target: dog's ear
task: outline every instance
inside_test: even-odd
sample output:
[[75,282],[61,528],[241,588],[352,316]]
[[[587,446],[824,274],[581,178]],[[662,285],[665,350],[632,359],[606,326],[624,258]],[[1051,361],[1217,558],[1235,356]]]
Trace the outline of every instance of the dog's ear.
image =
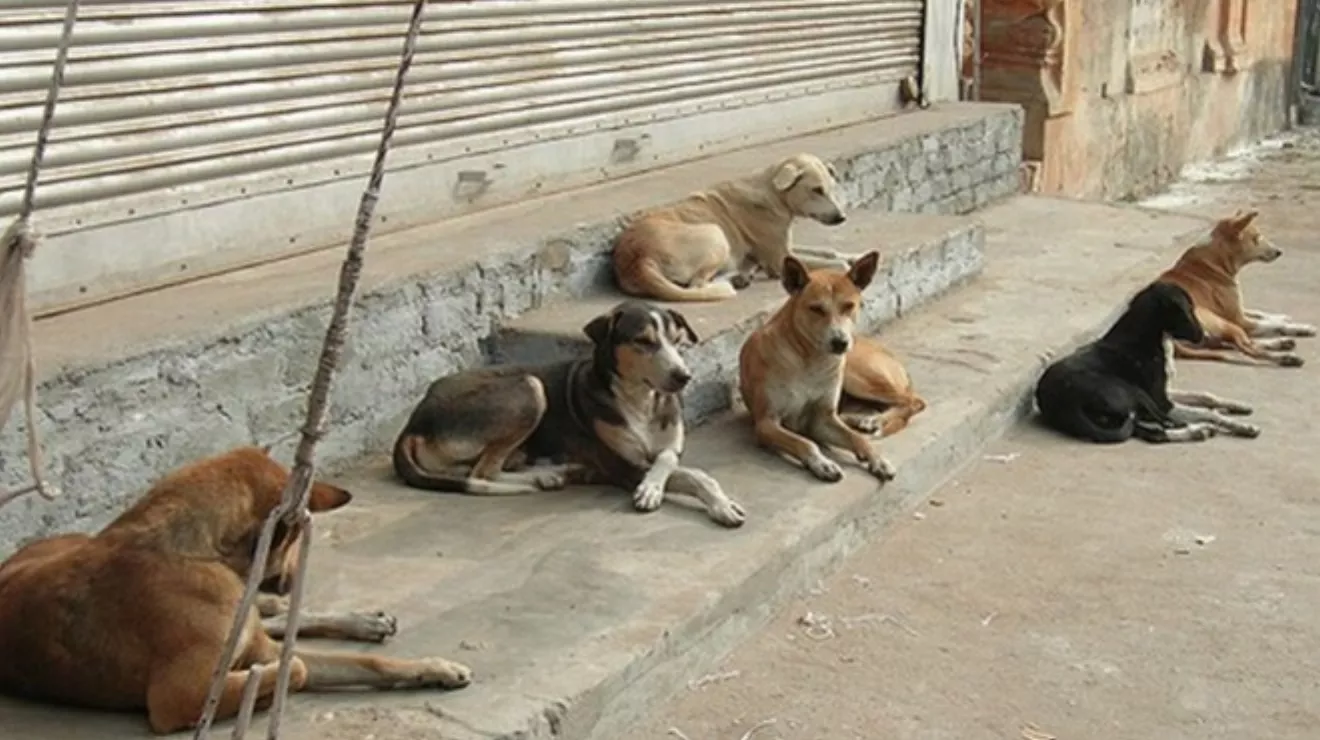
[[608,313],[597,317],[584,326],[583,330],[586,336],[596,345],[601,345],[605,343],[609,337],[613,329],[616,316],[614,313]]
[[781,165],[772,178],[772,185],[779,192],[784,192],[792,188],[805,174],[795,161],[786,161]]
[[682,313],[672,309],[668,309],[668,313],[671,319],[679,328],[683,330],[690,342],[695,345],[700,341],[699,337],[686,318]]
[[880,257],[879,251],[872,250],[853,260],[848,272],[848,277],[859,290],[865,290],[873,280],[878,269]]
[[352,495],[345,490],[322,482],[313,482],[308,499],[308,508],[312,513],[331,511],[342,507],[352,501]]
[[809,281],[808,271],[804,263],[790,254],[783,261],[781,272],[781,282],[786,291],[791,295],[796,295],[804,289]]
[[263,454],[269,457],[272,450],[275,444],[273,441],[264,445],[259,448]]
[[1257,216],[1258,212],[1254,210],[1245,212],[1237,211],[1233,216],[1223,219],[1216,224],[1216,231],[1219,231],[1231,237],[1238,237]]

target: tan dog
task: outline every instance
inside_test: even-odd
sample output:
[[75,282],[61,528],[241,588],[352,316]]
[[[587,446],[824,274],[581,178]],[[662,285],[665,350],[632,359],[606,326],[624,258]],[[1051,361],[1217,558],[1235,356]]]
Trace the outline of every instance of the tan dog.
[[809,218],[827,225],[838,225],[847,220],[837,194],[838,182],[832,167],[811,154],[796,154],[750,177],[722,182],[706,190],[695,192],[675,204],[643,212],[631,222],[619,236],[612,256],[616,279],[621,289],[628,294],[668,301],[714,301],[733,297],[738,290],[748,286],[758,268],[777,278],[785,257],[792,253],[813,267],[847,267],[852,256],[821,248],[792,247],[790,226],[796,218]]
[[[1265,237],[1255,225],[1257,211],[1249,211],[1218,221],[1208,240],[1187,249],[1174,266],[1156,279],[1182,286],[1192,298],[1196,317],[1203,327],[1206,339],[1197,347],[1180,341],[1172,345],[1175,358],[1215,360],[1240,364],[1272,364],[1284,367],[1301,367],[1303,358],[1289,352],[1295,345],[1294,337],[1315,336],[1316,327],[1293,322],[1288,316],[1245,309],[1238,274],[1241,269],[1254,262],[1270,263],[1279,258],[1283,253]],[[1241,354],[1228,351],[1224,347],[1231,347]]]
[[845,423],[838,412],[845,379],[847,355],[853,346],[854,324],[862,302],[862,291],[870,284],[879,265],[879,253],[872,251],[858,258],[847,271],[826,269],[810,272],[800,260],[790,256],[783,262],[782,283],[790,296],[783,306],[747,339],[740,352],[740,390],[755,426],[758,443],[802,463],[818,479],[832,483],[843,478],[840,466],[823,453],[817,443],[849,449],[871,474],[885,482],[896,475],[892,465],[873,451],[869,437]]
[[[97,709],[146,711],[151,730],[165,734],[192,727],[201,716],[212,675],[251,568],[261,568],[265,576],[285,583],[296,566],[301,533],[280,525],[266,563],[251,562],[264,519],[278,504],[289,473],[259,448],[243,448],[190,465],[163,478],[134,506],[96,535],[65,535],[29,543],[0,566],[0,691],[20,697]],[[298,650],[292,669],[292,691],[340,688],[463,687],[471,681],[468,668],[442,659],[404,660],[377,655]],[[278,599],[266,598],[249,616],[218,706],[217,719],[235,716],[251,667],[276,664],[282,646],[264,631],[261,618],[278,610]],[[321,513],[346,505],[352,496],[339,488],[317,482],[310,493],[310,510]],[[266,670],[260,681],[258,707],[270,705],[277,671]]]

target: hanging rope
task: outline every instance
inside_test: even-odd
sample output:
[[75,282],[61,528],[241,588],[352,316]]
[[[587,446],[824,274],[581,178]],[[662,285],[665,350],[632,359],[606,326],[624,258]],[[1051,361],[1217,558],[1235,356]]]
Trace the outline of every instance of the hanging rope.
[[[203,713],[194,732],[195,740],[207,739],[245,621],[252,607],[263,573],[262,565],[268,557],[276,524],[281,521],[301,534],[299,565],[292,576],[289,608],[267,734],[268,740],[277,740],[288,690],[304,585],[312,538],[311,519],[306,504],[314,475],[314,448],[324,433],[327,398],[341,354],[354,297],[361,274],[366,245],[385,172],[384,165],[396,125],[405,77],[411,66],[427,0],[415,1],[369,182],[361,198],[351,242],[341,268],[336,299],[309,395],[307,416],[295,455],[295,463],[280,503],[265,522],[253,556],[253,565],[222,653],[215,668]],[[246,691],[240,717],[250,717],[257,691]],[[247,725],[245,718],[235,729],[234,740],[242,740]]]
[[31,224],[35,192],[52,124],[56,102],[63,84],[65,68],[79,4],[78,0],[70,0],[66,9],[60,42],[17,218],[0,237],[0,429],[4,428],[14,405],[22,393],[26,418],[27,455],[33,482],[28,486],[0,493],[0,506],[26,493],[35,491],[48,500],[58,495],[57,489],[45,481],[43,474],[44,465],[37,426],[36,391],[36,369],[31,340],[31,317],[26,302],[26,261],[36,250],[38,238]]

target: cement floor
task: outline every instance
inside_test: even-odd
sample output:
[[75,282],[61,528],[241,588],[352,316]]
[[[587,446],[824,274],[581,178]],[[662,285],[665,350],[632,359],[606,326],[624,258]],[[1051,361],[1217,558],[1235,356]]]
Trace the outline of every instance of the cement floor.
[[[1076,445],[1026,422],[989,447],[984,458],[943,486],[927,505],[848,561],[842,571],[793,604],[707,676],[693,675],[686,690],[618,740],[908,740],[1045,740],[1314,739],[1320,729],[1320,467],[1313,421],[1320,340],[1304,340],[1299,349],[1311,364],[1297,371],[1181,362],[1177,387],[1208,390],[1253,404],[1264,434],[1256,441],[1220,438],[1201,444],[1159,447],[1135,443],[1112,447]],[[1310,132],[1189,173],[1192,177],[1146,205],[1212,217],[1250,206],[1261,209],[1261,227],[1286,251],[1281,262],[1249,268],[1244,280],[1248,306],[1320,321],[1320,254],[1315,217],[1320,204],[1320,134]]]

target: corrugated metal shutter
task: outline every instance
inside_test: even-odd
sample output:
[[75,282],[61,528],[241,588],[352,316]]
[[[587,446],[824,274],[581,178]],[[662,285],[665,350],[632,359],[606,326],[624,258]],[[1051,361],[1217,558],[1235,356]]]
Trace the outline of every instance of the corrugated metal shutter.
[[[347,211],[370,163],[410,4],[353,0],[224,0],[111,2],[84,0],[37,201],[42,226],[58,240],[38,255],[31,276],[39,305],[62,305],[319,247],[342,239]],[[667,0],[485,0],[432,3],[406,94],[391,165],[407,186],[390,177],[380,216],[393,228],[740,145],[871,117],[896,108],[896,81],[919,67],[923,0],[745,0],[726,2]],[[58,33],[63,0],[6,0],[0,7],[0,218],[14,213]],[[787,112],[749,117],[746,108],[777,103]]]

